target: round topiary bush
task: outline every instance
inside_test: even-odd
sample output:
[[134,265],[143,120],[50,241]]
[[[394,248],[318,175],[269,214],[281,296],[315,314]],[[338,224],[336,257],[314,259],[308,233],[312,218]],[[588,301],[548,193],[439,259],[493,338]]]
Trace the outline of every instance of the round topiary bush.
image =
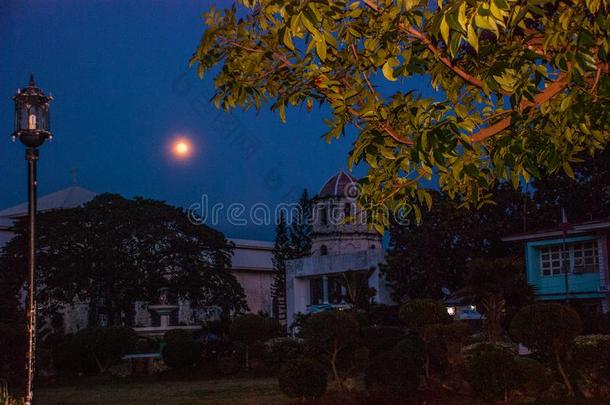
[[502,400],[506,401],[510,390],[520,387],[523,383],[523,377],[515,355],[504,347],[492,344],[480,344],[471,352],[471,356],[467,362],[468,372],[468,378],[472,387],[477,395],[482,398],[491,401]]
[[394,396],[406,395],[416,390],[422,370],[421,364],[406,356],[395,352],[387,352],[374,357],[367,368],[365,374],[365,382],[367,389],[371,392],[383,391]]
[[377,326],[373,327],[369,327],[363,328],[361,332],[363,344],[369,351],[369,356],[374,357],[388,350],[388,348],[394,347],[404,336],[403,328],[387,326]]
[[325,393],[327,386],[327,376],[322,366],[315,362],[307,359],[290,361],[281,368],[278,379],[280,390],[286,395],[290,397],[296,397],[312,399],[320,397]]
[[170,368],[180,372],[186,372],[197,368],[203,360],[203,348],[201,343],[193,341],[175,341],[167,344],[162,351],[163,362]]
[[451,322],[452,319],[443,303],[439,301],[431,299],[414,299],[402,305],[399,310],[399,318],[406,326],[412,330],[419,330],[428,325],[434,324],[447,323]]
[[280,367],[287,362],[302,357],[304,352],[304,347],[302,339],[287,337],[278,337],[266,341],[264,345],[265,349],[265,362],[267,366],[276,369]]

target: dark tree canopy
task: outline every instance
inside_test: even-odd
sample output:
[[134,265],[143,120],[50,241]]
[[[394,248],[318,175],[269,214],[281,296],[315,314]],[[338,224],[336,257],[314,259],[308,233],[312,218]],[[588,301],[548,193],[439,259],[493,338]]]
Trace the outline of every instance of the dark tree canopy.
[[558,225],[561,220],[561,207],[566,211],[568,222],[585,221],[610,217],[610,150],[607,149],[593,158],[587,158],[581,162],[575,163],[573,168],[574,179],[564,173],[558,173],[540,180],[534,180],[531,185],[533,192],[533,202],[536,209],[536,215],[529,216],[529,228],[545,228]]
[[509,186],[504,186],[496,190],[496,203],[476,209],[460,208],[457,203],[444,194],[434,193],[435,203],[430,211],[423,212],[423,220],[420,225],[412,221],[406,224],[393,224],[390,230],[390,243],[385,264],[382,269],[392,287],[395,299],[401,303],[408,298],[442,297],[441,288],[445,287],[452,290],[463,286],[467,263],[471,260],[478,258],[500,257],[511,253],[511,249],[518,249],[502,242],[500,238],[514,232],[522,231],[524,222],[524,209],[531,209],[523,203],[528,201],[528,197],[516,192]]
[[[217,305],[225,311],[239,311],[246,308],[244,293],[240,285],[230,272],[232,247],[223,234],[204,225],[196,225],[190,222],[182,210],[159,201],[140,198],[130,200],[114,194],[101,194],[82,207],[40,213],[38,225],[38,271],[39,279],[38,299],[45,310],[52,311],[60,304],[72,304],[76,299],[93,303],[103,302],[111,324],[129,323],[134,300],[153,301],[158,299],[159,289],[166,288],[175,296],[189,299],[195,305]],[[16,236],[4,247],[0,260],[1,272],[14,272],[19,278],[25,275],[26,220],[20,220],[15,225]]]

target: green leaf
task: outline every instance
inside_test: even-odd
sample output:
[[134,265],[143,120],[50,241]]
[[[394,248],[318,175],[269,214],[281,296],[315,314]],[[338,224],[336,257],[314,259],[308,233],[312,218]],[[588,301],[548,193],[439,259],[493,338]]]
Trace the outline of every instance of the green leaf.
[[399,64],[400,63],[398,59],[394,57],[388,59],[385,63],[382,68],[382,72],[385,78],[391,81],[396,81],[397,79],[394,75],[393,68]]
[[291,50],[295,50],[290,31],[285,26],[283,29],[283,33],[282,38],[284,45]]
[[446,20],[445,16],[444,15],[442,21],[441,19],[440,29],[441,35],[446,44],[449,44],[449,40],[450,28]]
[[479,48],[479,45],[478,38],[473,25],[471,23],[468,27],[467,34],[467,40],[470,45],[478,52]]
[[460,4],[458,11],[458,21],[460,25],[460,28],[464,31],[466,31],[467,27],[466,7],[466,3],[465,1]]
[[326,61],[327,51],[326,42],[322,39],[320,40],[316,40],[315,42],[316,52],[318,56],[322,61]]

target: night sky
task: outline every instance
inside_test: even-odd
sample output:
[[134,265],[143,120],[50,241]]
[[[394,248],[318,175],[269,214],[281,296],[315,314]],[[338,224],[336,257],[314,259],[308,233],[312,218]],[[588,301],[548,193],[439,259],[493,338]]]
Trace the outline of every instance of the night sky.
[[[77,184],[92,191],[119,193],[127,197],[140,196],[162,200],[185,208],[207,195],[210,203],[243,203],[248,209],[255,203],[275,204],[295,201],[305,187],[314,195],[327,178],[345,168],[353,134],[329,145],[319,137],[327,130],[321,120],[327,113],[314,109],[310,114],[304,109],[287,110],[287,124],[282,124],[277,115],[267,110],[225,113],[216,110],[208,101],[213,91],[210,75],[199,81],[194,70],[188,70],[187,62],[198,43],[203,27],[200,16],[212,4],[229,5],[225,2],[185,0],[160,1],[4,0],[0,4],[0,209],[26,200],[26,169],[23,146],[10,140],[13,123],[13,103],[10,97],[27,83],[30,72],[34,74],[38,85],[53,95],[51,124],[54,140],[42,146],[39,167],[39,196],[72,185],[71,168],[78,168]],[[243,227],[221,223],[216,227],[231,237],[273,240],[273,227],[252,225]],[[192,158],[185,162],[175,161],[167,152],[168,143],[179,134],[190,138],[197,148]]]

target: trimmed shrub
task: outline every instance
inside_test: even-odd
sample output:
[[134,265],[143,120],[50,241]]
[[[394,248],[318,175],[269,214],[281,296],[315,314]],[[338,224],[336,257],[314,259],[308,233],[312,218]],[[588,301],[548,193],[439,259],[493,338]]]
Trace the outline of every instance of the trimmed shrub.
[[425,334],[427,341],[428,352],[431,357],[442,369],[446,369],[453,364],[461,362],[461,348],[463,344],[469,336],[471,332],[470,326],[464,322],[455,321],[445,324],[436,324],[425,326]]
[[359,330],[359,326],[353,315],[349,312],[332,310],[314,314],[308,318],[303,327],[302,334],[304,338],[307,352],[321,360],[333,373],[333,377],[341,383],[341,377],[339,372],[341,366],[350,368],[350,362],[351,358],[355,357],[356,350],[360,345]]
[[576,337],[572,357],[577,370],[577,385],[582,394],[587,398],[594,398],[606,400],[610,400],[610,335],[588,335]]
[[304,352],[304,345],[302,339],[287,337],[280,337],[271,339],[265,342],[265,362],[267,366],[276,369],[280,367],[288,361],[297,359],[303,356]]
[[[432,360],[439,357],[438,353],[434,353],[434,350],[446,346],[443,342],[439,341],[445,333],[441,333],[445,325],[451,324],[453,321],[452,317],[448,314],[445,305],[440,301],[429,299],[414,299],[401,306],[399,312],[399,317],[410,330],[410,332],[417,334],[422,343],[424,358],[424,372],[426,379],[430,379]],[[444,366],[447,361],[441,361],[440,365]],[[442,352],[447,352],[444,348]],[[445,358],[448,356],[439,356]]]
[[167,343],[180,342],[191,341],[193,340],[193,336],[192,332],[187,330],[181,329],[173,329],[167,331],[163,336],[163,340]]
[[452,321],[452,319],[443,303],[439,301],[431,299],[414,299],[402,305],[399,310],[399,317],[404,324],[409,328],[413,330],[419,330],[428,325],[443,323],[448,323]]
[[362,329],[362,334],[363,344],[368,348],[370,357],[374,357],[384,352],[393,347],[403,338],[404,334],[402,328],[397,327],[380,326],[376,327],[368,327]]
[[243,347],[246,369],[250,367],[250,358],[251,352],[258,342],[266,340],[279,334],[280,327],[278,322],[270,318],[255,314],[246,314],[235,317],[231,325],[230,332],[231,338],[241,344]]
[[325,393],[327,386],[327,376],[322,366],[311,360],[304,359],[300,360],[294,360],[286,364],[281,368],[278,380],[280,390],[286,395],[290,397],[295,397],[311,399],[320,397]]
[[519,388],[523,394],[529,397],[538,397],[543,392],[549,389],[553,381],[550,371],[540,362],[534,359],[526,357],[516,356],[516,361],[522,380],[522,384]]
[[515,355],[508,350],[500,346],[492,344],[480,344],[474,350],[467,364],[469,381],[477,395],[482,398],[490,401],[501,400],[507,401],[510,390],[518,388],[524,383],[521,371]]
[[574,390],[563,364],[562,360],[573,345],[575,337],[581,333],[581,321],[576,311],[568,306],[555,303],[539,303],[524,307],[516,314],[511,323],[510,332],[517,342],[522,343],[532,350],[538,351],[547,355],[554,360],[556,367],[562,378],[569,396],[574,396]]
[[203,362],[203,347],[201,343],[193,341],[174,341],[166,344],[162,351],[163,362],[170,368],[180,372],[185,372],[190,371],[198,367]]
[[390,395],[399,396],[405,395],[416,390],[422,370],[421,365],[416,363],[413,359],[395,352],[387,352],[379,355],[373,358],[366,370],[365,377],[365,382],[367,389],[371,392],[375,392],[380,391],[389,393]]

